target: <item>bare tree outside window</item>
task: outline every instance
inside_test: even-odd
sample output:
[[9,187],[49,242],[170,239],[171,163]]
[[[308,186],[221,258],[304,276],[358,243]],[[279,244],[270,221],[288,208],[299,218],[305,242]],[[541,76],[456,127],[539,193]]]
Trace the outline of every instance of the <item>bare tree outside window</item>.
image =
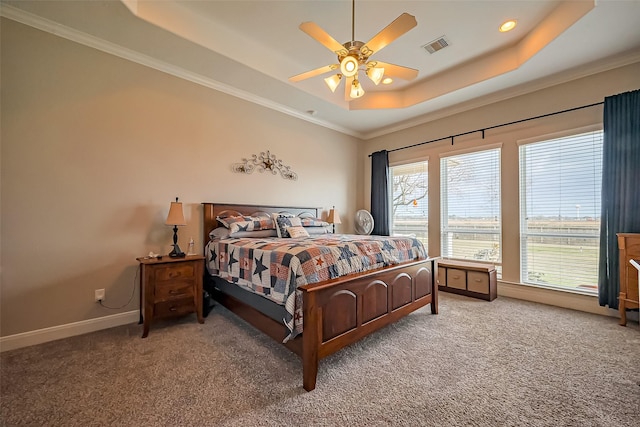
[[390,167],[392,183],[392,222],[391,231],[393,235],[415,236],[427,245],[428,227],[428,163],[425,161],[416,163]]

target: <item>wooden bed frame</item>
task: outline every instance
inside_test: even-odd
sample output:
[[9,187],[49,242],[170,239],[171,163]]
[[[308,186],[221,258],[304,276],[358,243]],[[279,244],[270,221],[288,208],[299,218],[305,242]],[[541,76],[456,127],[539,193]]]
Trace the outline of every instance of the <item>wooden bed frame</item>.
[[[434,257],[424,260],[414,261],[300,287],[303,293],[303,333],[283,344],[303,359],[303,386],[306,391],[314,390],[316,383],[319,360],[430,303],[431,313],[438,314],[437,264]],[[203,245],[208,244],[210,231],[220,226],[215,217],[226,211],[236,211],[245,215],[251,215],[257,212],[275,213],[288,212],[294,214],[309,213],[318,218],[320,209],[230,204],[203,203],[204,210],[203,225]],[[281,343],[288,333],[283,324],[274,320],[236,298],[216,290],[213,296],[218,302],[252,325]],[[214,284],[216,280],[223,280],[205,273],[205,281]]]

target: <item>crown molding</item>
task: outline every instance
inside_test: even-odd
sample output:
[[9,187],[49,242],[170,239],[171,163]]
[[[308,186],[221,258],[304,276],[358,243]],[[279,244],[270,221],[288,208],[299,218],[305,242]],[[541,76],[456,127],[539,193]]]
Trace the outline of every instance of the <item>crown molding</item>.
[[362,134],[347,128],[313,117],[308,113],[302,112],[253,94],[225,84],[211,78],[187,70],[183,68],[157,59],[133,50],[72,28],[23,10],[13,6],[2,3],[0,7],[0,16],[57,36],[101,51],[144,66],[238,98],[282,113],[356,138],[362,138]]

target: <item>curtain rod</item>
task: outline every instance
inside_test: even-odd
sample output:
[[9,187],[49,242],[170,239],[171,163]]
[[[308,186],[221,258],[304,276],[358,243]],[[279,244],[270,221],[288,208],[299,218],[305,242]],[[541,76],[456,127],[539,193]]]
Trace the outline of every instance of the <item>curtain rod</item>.
[[[389,150],[387,152],[393,152],[411,148],[418,146],[449,139],[451,140],[451,145],[454,145],[454,138],[478,132],[482,132],[482,140],[485,136],[485,131],[501,127],[520,123],[528,121],[573,111],[591,107],[604,104],[604,101],[601,102],[585,105],[564,110],[528,118],[510,122],[474,130],[431,140],[402,147]],[[370,153],[369,157],[373,156]]]

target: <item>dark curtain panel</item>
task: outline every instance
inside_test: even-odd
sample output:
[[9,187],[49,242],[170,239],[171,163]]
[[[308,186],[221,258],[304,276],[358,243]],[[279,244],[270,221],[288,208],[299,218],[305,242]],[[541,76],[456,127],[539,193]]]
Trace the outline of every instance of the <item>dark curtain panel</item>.
[[605,98],[603,123],[604,127],[603,152],[601,220],[599,263],[599,305],[617,309],[620,284],[619,256],[616,233],[627,232],[640,232],[640,90],[637,90]]
[[374,219],[374,227],[372,233],[373,235],[390,236],[390,223],[389,184],[389,175],[388,152],[385,150],[372,153],[371,201],[371,213]]

